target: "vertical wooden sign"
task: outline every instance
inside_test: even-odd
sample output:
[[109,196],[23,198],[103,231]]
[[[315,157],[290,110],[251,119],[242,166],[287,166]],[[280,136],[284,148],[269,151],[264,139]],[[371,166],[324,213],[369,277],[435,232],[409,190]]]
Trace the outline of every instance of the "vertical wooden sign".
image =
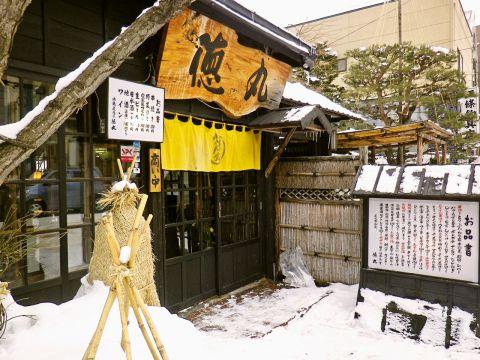
[[161,164],[160,149],[149,149],[149,192],[161,192]]

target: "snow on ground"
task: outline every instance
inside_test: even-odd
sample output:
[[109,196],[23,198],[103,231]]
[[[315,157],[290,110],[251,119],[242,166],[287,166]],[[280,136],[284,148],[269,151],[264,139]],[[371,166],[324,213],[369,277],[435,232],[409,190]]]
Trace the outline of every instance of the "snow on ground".
[[[381,333],[377,322],[379,316],[372,313],[371,320],[376,319],[373,324],[353,319],[358,287],[338,284],[320,288],[276,289],[266,296],[229,297],[223,305],[213,306],[214,311],[201,317],[196,323],[199,330],[190,322],[171,314],[163,308],[149,307],[171,360],[194,359],[395,359],[478,359],[478,351],[463,352],[455,347],[448,349],[403,338],[398,335]],[[4,340],[0,341],[0,359],[80,359],[94,330],[108,290],[99,282],[87,289],[84,295],[62,305],[42,304],[26,307],[13,304],[8,309],[9,315],[22,314],[36,314],[36,321],[22,318],[12,320]],[[124,359],[119,343],[121,335],[118,308],[113,307],[99,350],[98,359]],[[148,359],[150,356],[131,314],[130,330],[133,354],[135,359]],[[373,302],[381,300],[379,295],[371,297]],[[368,307],[362,311],[374,311],[375,307]]]

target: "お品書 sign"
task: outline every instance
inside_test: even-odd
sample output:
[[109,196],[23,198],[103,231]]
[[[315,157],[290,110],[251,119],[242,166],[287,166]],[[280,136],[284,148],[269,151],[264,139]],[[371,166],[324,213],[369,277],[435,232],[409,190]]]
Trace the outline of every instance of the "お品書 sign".
[[431,200],[403,199],[370,198],[368,205],[369,212],[368,245],[368,266],[371,268],[474,282],[478,282],[479,240],[479,206],[478,202]]
[[108,139],[132,140],[154,142],[163,142],[163,123],[164,101],[164,89],[113,78],[109,78],[108,101]]

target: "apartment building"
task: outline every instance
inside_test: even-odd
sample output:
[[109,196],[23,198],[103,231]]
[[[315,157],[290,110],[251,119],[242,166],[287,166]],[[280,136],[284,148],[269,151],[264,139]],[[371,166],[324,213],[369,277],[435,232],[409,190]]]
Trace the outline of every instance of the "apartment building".
[[[402,40],[417,45],[424,44],[448,49],[458,53],[458,69],[464,73],[467,86],[473,86],[477,85],[476,72],[476,45],[474,45],[474,34],[460,0],[401,0],[401,18]],[[289,26],[287,29],[308,42],[312,43],[327,42],[332,49],[338,53],[339,60],[339,72],[345,72],[351,64],[351,59],[347,59],[345,55],[348,50],[378,44],[393,44],[399,41],[399,27],[398,0],[385,2],[305,22]]]

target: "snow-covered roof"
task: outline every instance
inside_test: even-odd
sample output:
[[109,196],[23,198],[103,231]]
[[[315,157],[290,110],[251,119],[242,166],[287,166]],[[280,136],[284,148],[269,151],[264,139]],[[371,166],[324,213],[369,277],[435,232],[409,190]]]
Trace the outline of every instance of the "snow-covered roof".
[[354,119],[365,121],[369,121],[368,118],[360,114],[353,112],[338,104],[321,94],[308,88],[302,84],[297,82],[293,83],[291,82],[287,82],[283,94],[283,98],[300,103],[312,105],[319,105],[324,110]]
[[378,194],[435,195],[455,195],[480,196],[480,165],[431,165],[415,166],[363,165],[360,170],[354,188],[355,194],[359,195]]

